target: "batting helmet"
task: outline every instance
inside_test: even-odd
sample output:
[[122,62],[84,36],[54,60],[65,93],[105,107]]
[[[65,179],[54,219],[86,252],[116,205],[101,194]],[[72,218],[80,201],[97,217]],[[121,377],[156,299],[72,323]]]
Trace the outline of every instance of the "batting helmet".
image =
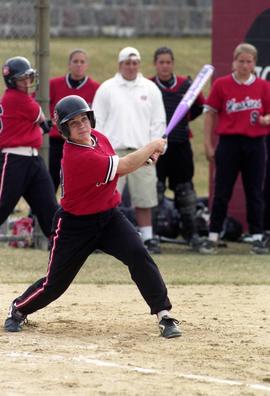
[[79,96],[75,95],[70,95],[63,98],[56,104],[54,114],[55,120],[59,131],[65,138],[69,138],[70,132],[67,122],[74,117],[82,113],[86,113],[89,119],[92,128],[96,127],[95,126],[95,119],[93,110],[91,110],[89,106],[85,100]]
[[16,88],[16,81],[18,78],[25,77],[29,77],[34,81],[36,74],[36,70],[33,69],[30,62],[25,58],[20,56],[16,56],[18,57],[9,58],[4,64],[2,68],[2,73],[5,83],[8,88]]

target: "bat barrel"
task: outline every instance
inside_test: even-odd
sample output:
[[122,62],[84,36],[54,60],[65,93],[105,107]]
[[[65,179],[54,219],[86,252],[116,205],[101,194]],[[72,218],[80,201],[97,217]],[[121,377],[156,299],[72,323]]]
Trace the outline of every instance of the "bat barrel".
[[167,127],[165,133],[167,137],[174,128],[184,117],[187,113],[198,96],[204,86],[213,73],[215,68],[209,64],[205,64],[202,68],[197,75],[195,79],[185,94],[175,110],[173,115]]

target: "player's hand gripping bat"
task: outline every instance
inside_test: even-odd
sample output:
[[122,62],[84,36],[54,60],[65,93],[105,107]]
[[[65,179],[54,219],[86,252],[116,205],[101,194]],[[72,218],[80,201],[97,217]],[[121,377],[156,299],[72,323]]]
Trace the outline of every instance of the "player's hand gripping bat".
[[[170,133],[174,128],[185,116],[190,109],[193,104],[204,86],[208,80],[212,75],[214,71],[214,67],[209,64],[205,64],[201,69],[191,85],[176,108],[162,138],[167,138]],[[150,157],[147,161],[147,164],[152,164],[153,160]]]

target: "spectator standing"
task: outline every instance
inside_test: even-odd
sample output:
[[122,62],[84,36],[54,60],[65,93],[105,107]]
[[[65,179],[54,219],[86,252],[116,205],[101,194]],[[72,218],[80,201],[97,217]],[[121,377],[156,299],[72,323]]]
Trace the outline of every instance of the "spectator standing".
[[[194,170],[193,153],[190,141],[192,134],[188,123],[198,117],[203,112],[204,96],[200,94],[183,120],[173,129],[168,138],[168,147],[166,153],[160,157],[157,163],[158,190],[160,199],[164,196],[167,178],[168,180],[168,188],[174,192],[175,205],[180,213],[183,226],[183,236],[188,242],[194,250],[199,251],[202,243],[197,233],[195,219],[197,198],[193,183]],[[176,108],[184,95],[191,85],[192,81],[190,77],[178,76],[174,75],[174,55],[172,50],[167,47],[161,47],[156,50],[154,54],[154,65],[156,69],[156,75],[151,79],[161,91],[166,112],[166,120],[168,124]]]
[[[87,53],[82,49],[75,49],[70,52],[68,59],[68,73],[64,76],[54,78],[50,79],[50,109],[51,119],[53,119],[55,104],[62,98],[69,95],[78,95],[85,99],[90,106],[91,106],[95,93],[100,84],[86,75],[89,65]],[[62,155],[64,140],[57,129],[56,125],[54,125],[50,132],[49,141],[49,169],[54,185],[56,193],[59,186],[60,180],[60,166]]]
[[0,107],[0,225],[4,222],[12,212],[21,197],[24,198],[37,218],[42,231],[48,237],[50,236],[53,216],[58,207],[51,178],[42,157],[37,153],[42,144],[42,131],[49,132],[49,125],[40,107],[31,94],[35,80],[36,72],[26,58],[18,56],[9,59],[4,63],[2,71],[5,83],[7,88],[1,100]]
[[164,149],[165,140],[161,138],[156,139],[137,151],[129,154],[122,159],[117,156],[106,137],[92,128],[95,124],[93,114],[85,100],[78,96],[72,95],[64,98],[56,105],[56,116],[58,128],[67,140],[64,146],[62,165],[62,192],[61,207],[55,216],[54,223],[53,245],[50,254],[47,275],[36,282],[21,295],[14,300],[4,326],[6,331],[13,332],[18,332],[22,330],[22,325],[28,315],[46,306],[64,293],[88,257],[95,249],[99,249],[115,257],[127,266],[134,281],[151,310],[151,314],[157,315],[161,335],[166,338],[173,338],[181,335],[177,320],[171,317],[169,312],[172,307],[167,294],[167,289],[158,268],[147,251],[134,227],[117,208],[120,201],[120,195],[116,189],[117,180],[119,176],[131,172],[144,165],[148,158],[152,155],[155,161]]
[[[215,177],[215,186],[210,221],[209,243],[206,252],[211,253],[215,252],[222,226],[227,213],[228,204],[232,194],[234,185],[239,173],[241,173],[246,199],[247,220],[253,241],[252,251],[256,253],[263,252],[264,247],[262,242],[263,232],[263,185],[266,165],[265,140],[270,122],[270,97],[267,82],[255,76],[255,68],[257,57],[257,51],[254,46],[246,43],[241,43],[235,49],[233,55],[233,73],[226,76],[218,78],[214,83],[206,103],[205,122],[204,130],[205,136],[205,153],[208,160],[215,161],[216,172]],[[215,151],[211,141],[214,130],[220,137]]]
[[[97,122],[97,129],[105,133],[120,157],[138,149],[155,139],[163,135],[165,130],[165,112],[161,94],[159,90],[153,82],[146,78],[139,72],[141,57],[137,49],[130,47],[126,47],[121,50],[118,57],[118,73],[112,78],[104,82],[97,91],[94,99],[93,106]],[[157,205],[156,172],[155,166],[147,166],[139,169],[125,177],[121,177],[118,183],[118,189],[122,193],[127,179],[132,206],[135,206],[136,220],[143,240],[150,253],[160,253],[160,247],[158,241],[153,237],[152,220],[152,208]]]

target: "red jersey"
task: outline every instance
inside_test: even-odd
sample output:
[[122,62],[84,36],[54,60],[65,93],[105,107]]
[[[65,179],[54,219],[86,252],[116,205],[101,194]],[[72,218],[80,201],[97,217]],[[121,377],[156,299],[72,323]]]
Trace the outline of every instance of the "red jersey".
[[39,149],[42,143],[42,132],[40,127],[37,123],[41,113],[40,105],[35,100],[35,99],[27,94],[16,89],[7,89],[1,99],[0,108],[0,149],[13,147],[24,146],[31,147]]
[[[98,88],[100,84],[97,82],[87,77],[75,88],[71,86],[68,80],[68,73],[66,76],[58,77],[50,79],[50,111],[51,119],[54,120],[54,109],[57,102],[64,97],[70,95],[77,95],[85,99],[87,103],[91,106],[95,93]],[[50,131],[49,136],[55,138],[62,138],[55,124]]]
[[266,81],[255,77],[247,84],[242,84],[236,81],[233,75],[228,75],[217,79],[214,83],[208,98],[207,97],[206,105],[214,109],[218,112],[218,120],[216,128],[216,133],[220,135],[230,135],[235,134],[253,137],[263,136],[267,134],[269,127],[261,126],[258,121],[258,116],[270,113],[270,91]]
[[120,194],[116,189],[118,178],[116,171],[118,165],[119,159],[108,140],[104,135],[92,129],[93,146],[80,145],[69,141],[65,141],[63,152],[61,175],[61,183],[62,191],[61,204],[64,210],[75,215],[84,215],[93,214],[105,211],[118,206],[121,200]]

